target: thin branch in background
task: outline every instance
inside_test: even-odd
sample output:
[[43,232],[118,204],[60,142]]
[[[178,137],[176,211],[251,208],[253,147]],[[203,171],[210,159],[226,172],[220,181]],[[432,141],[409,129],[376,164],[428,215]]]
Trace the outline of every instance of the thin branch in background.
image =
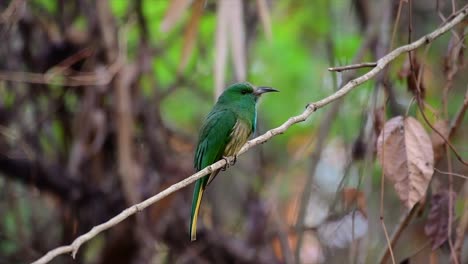
[[271,207],[271,212],[270,214],[272,217],[273,222],[276,227],[276,235],[278,239],[284,261],[285,264],[293,264],[294,262],[294,257],[291,248],[289,244],[288,235],[288,231],[279,214],[276,207],[272,208]]
[[19,8],[20,8],[24,1],[25,0],[13,0],[8,6],[0,15],[0,24],[5,24],[10,23],[11,18],[17,13]]
[[[93,72],[80,72],[73,75],[58,75],[54,70],[44,74],[40,73],[26,72],[0,71],[0,80],[6,81],[30,83],[41,84],[75,87],[80,86],[103,86],[108,85],[123,66],[123,62],[122,58],[125,51],[121,47],[116,59],[104,69]],[[86,56],[88,51],[83,50],[83,53],[79,52],[79,57]],[[61,63],[71,63],[67,59]],[[119,45],[126,47],[126,44],[120,43]],[[72,57],[68,58],[73,61],[76,59]],[[60,73],[63,69],[58,68]]]
[[[454,245],[452,239],[452,233],[453,209],[453,203],[454,203],[453,199],[454,199],[453,195],[449,195],[448,198],[448,219],[447,238],[449,246],[450,252],[450,256],[454,264],[459,264],[458,258],[459,260],[459,258],[456,253]],[[444,146],[444,147],[446,155],[448,171],[449,172],[448,179],[448,184],[449,192],[450,194],[454,193],[453,190],[453,175],[451,174],[453,170],[452,167],[452,163],[451,154],[447,145]]]
[[[343,97],[360,85],[379,74],[387,65],[401,55],[429,43],[448,31],[461,22],[468,16],[468,8],[464,8],[454,18],[441,27],[410,44],[399,47],[381,58],[377,62],[377,66],[367,73],[350,81],[338,91],[323,99],[313,103],[308,104],[304,112],[299,115],[290,118],[280,126],[270,130],[262,135],[247,142],[240,151],[238,155],[243,154],[251,148],[257,145],[265,142],[277,135],[284,133],[293,125],[306,120],[317,110]],[[225,166],[226,160],[222,159],[200,171],[145,200],[126,209],[114,217],[100,225],[95,226],[88,232],[78,237],[69,245],[59,247],[48,252],[42,257],[35,261],[34,264],[41,264],[47,263],[59,255],[70,253],[75,257],[81,245],[102,232],[116,225],[131,216],[141,211],[165,197],[187,186],[206,175]],[[229,157],[227,161],[231,162],[234,157]]]
[[393,29],[392,35],[390,43],[390,50],[393,49],[394,42],[400,19],[401,12],[402,8],[403,2],[405,2],[404,0],[400,0],[399,3],[397,14],[394,24]]
[[[380,206],[379,218],[385,237],[387,245],[387,248],[392,260],[392,263],[395,264],[395,259],[393,251],[393,246],[390,240],[386,226],[384,218],[384,202],[385,178],[384,171],[382,168],[381,175],[380,196]],[[383,148],[385,147],[385,144],[382,144],[382,161],[386,161],[385,160],[384,156],[385,152]],[[385,113],[386,111],[386,103],[384,103],[383,108],[383,112]],[[384,138],[385,133],[382,133],[382,142],[385,142],[385,136]],[[385,115],[384,116],[384,124],[385,122]],[[384,167],[384,164],[382,164],[382,167]]]
[[450,172],[440,170],[436,168],[434,168],[435,171],[439,173],[447,175],[451,175],[464,179],[468,180],[468,176],[461,174]]
[[432,125],[426,116],[423,109],[422,108],[422,104],[418,104],[418,108],[421,114],[427,125],[443,139],[445,143],[452,151],[456,157],[463,165],[468,166],[468,162],[464,160],[455,148],[445,136]]
[[48,70],[45,75],[45,79],[49,81],[59,74],[66,72],[70,67],[79,61],[91,56],[94,52],[91,48],[87,47],[70,56]]
[[393,264],[396,264],[395,259],[391,243],[386,226],[383,217],[380,217],[380,221],[382,226],[388,247],[387,247],[391,257],[392,261]]
[[366,63],[362,63],[350,65],[344,66],[332,67],[328,68],[328,71],[332,71],[340,72],[348,70],[363,68],[370,67],[374,67],[378,65],[374,62],[368,62]]
[[398,240],[407,226],[408,226],[411,220],[416,214],[416,212],[418,212],[421,205],[422,204],[418,203],[409,211],[403,216],[399,222],[399,223],[393,232],[391,236],[390,242],[386,242],[391,246],[387,246],[386,248],[379,259],[378,263],[382,264],[386,263],[391,253],[391,247],[395,246]]
[[79,86],[104,86],[110,83],[112,79],[122,65],[119,61],[118,64],[114,64],[109,67],[108,70],[102,71],[97,72],[99,73],[83,73],[74,75],[66,76],[57,76],[57,80],[51,78],[46,74],[35,73],[29,72],[22,72],[0,71],[0,80],[6,81],[19,82],[41,84],[54,85],[74,87]]
[[[461,256],[462,250],[463,245],[465,241],[465,234],[468,227],[468,203],[466,202],[468,199],[468,181],[465,181],[462,191],[464,194],[465,204],[463,209],[463,213],[459,222],[457,230],[457,238],[455,242],[455,252],[456,250],[458,256]],[[456,176],[455,174],[452,175]]]
[[449,139],[454,133],[455,135],[456,131],[460,126],[464,118],[466,112],[468,108],[468,85],[466,90],[463,103],[459,110],[455,116],[452,120],[450,126]]

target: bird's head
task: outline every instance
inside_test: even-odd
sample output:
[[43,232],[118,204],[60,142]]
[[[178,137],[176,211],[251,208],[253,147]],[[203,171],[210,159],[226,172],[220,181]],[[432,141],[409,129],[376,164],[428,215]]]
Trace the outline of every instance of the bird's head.
[[236,83],[228,87],[219,98],[221,100],[235,101],[236,100],[246,100],[248,101],[253,100],[255,103],[262,94],[270,92],[279,92],[279,91],[270,87],[255,87],[251,84],[247,82],[240,83]]

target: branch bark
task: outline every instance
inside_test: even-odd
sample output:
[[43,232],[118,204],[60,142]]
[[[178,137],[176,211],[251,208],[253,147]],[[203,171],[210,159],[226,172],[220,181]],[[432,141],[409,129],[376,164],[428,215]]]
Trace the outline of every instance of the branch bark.
[[[338,91],[327,97],[319,101],[307,105],[305,110],[300,114],[290,118],[280,126],[270,130],[262,135],[247,142],[240,151],[238,155],[243,154],[251,148],[259,144],[266,142],[273,137],[284,132],[294,124],[305,121],[317,110],[343,97],[356,87],[374,77],[386,67],[389,63],[402,54],[416,49],[432,41],[448,31],[468,16],[468,7],[464,7],[450,20],[442,26],[410,44],[399,47],[386,55],[377,61],[377,66],[364,75],[350,81]],[[52,250],[36,261],[32,264],[42,264],[47,263],[56,257],[63,254],[70,253],[75,257],[81,245],[93,238],[100,233],[114,226],[140,211],[157,202],[170,194],[175,192],[189,185],[204,176],[216,170],[221,168],[226,164],[226,160],[223,159],[211,165],[183,180],[171,186],[159,193],[145,200],[126,209],[108,221],[94,227],[88,232],[78,237],[69,245],[59,247]],[[232,161],[233,157],[229,157],[228,162]]]

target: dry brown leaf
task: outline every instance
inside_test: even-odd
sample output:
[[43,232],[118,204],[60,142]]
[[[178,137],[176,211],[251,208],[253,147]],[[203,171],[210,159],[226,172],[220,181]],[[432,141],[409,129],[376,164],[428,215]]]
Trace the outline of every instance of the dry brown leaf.
[[205,0],[195,0],[195,1],[192,7],[192,12],[189,21],[186,26],[184,34],[184,38],[182,52],[180,63],[178,69],[179,72],[182,72],[185,68],[188,62],[194,48],[198,31],[200,18],[203,12]]
[[[433,195],[431,199],[431,207],[425,226],[425,231],[426,235],[430,237],[432,244],[432,249],[434,250],[438,248],[447,240],[448,236],[449,210],[451,211],[452,215],[454,215],[454,207],[456,195],[453,191],[451,192],[447,190],[438,193]],[[451,208],[449,208],[449,201],[450,197],[452,200]]]
[[183,13],[188,7],[192,1],[193,0],[172,0],[164,17],[160,27],[162,32],[166,32],[172,29],[172,28],[178,20],[179,20]]
[[[419,60],[415,54],[413,54],[412,59],[412,64],[410,61],[409,56],[398,74],[400,79],[407,79],[408,92],[409,90],[416,98],[420,98],[424,99],[425,95],[425,87],[423,77],[423,72],[421,69],[421,65]],[[419,81],[419,87],[417,86]]]
[[361,238],[367,233],[368,227],[368,219],[358,210],[349,213],[341,218],[336,220],[331,221],[327,221],[319,226],[317,232],[321,242],[325,245],[332,248],[344,248],[348,247],[351,242],[357,239]]
[[367,141],[363,139],[363,133],[360,133],[358,137],[358,138],[355,139],[352,146],[352,159],[355,161],[363,160],[365,157],[366,152],[368,148],[367,144],[368,142]]
[[386,122],[377,142],[377,154],[385,175],[393,183],[396,191],[400,198],[404,203],[406,207],[411,208],[424,197],[433,173],[434,156],[431,142],[428,135],[420,123],[415,119],[411,117],[404,118],[401,116],[397,116]]
[[367,208],[365,196],[363,192],[358,190],[355,188],[343,188],[342,195],[343,203],[345,210],[349,210],[353,208],[352,207],[356,206],[359,211],[366,217],[367,217]]
[[[431,133],[431,140],[434,153],[434,160],[437,161],[444,156],[444,149],[445,141],[437,132],[433,131]],[[449,132],[449,125],[448,121],[442,119],[435,122],[434,127],[437,131],[441,133],[445,138],[448,138]]]
[[380,135],[381,132],[383,128],[385,121],[385,113],[383,107],[379,107],[374,110],[374,130],[376,134],[376,135]]

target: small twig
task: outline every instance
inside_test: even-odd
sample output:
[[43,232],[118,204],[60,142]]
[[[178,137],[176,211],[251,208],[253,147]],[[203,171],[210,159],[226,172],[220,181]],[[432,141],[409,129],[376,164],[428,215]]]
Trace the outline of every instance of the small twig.
[[328,68],[328,71],[332,71],[340,72],[348,70],[363,68],[370,67],[376,67],[378,63],[374,62],[365,62],[367,63],[362,63],[349,65],[345,66],[332,67]]
[[466,112],[468,108],[468,85],[466,90],[463,103],[459,110],[453,119],[450,126],[450,129],[448,137],[450,138],[456,131],[461,124],[464,118]]
[[[450,263],[459,264],[458,258],[455,249],[452,239],[452,232],[453,210],[453,203],[454,203],[452,194],[451,196],[450,194],[448,197],[448,221],[447,236],[447,240],[449,245],[450,253],[450,257],[454,261]],[[449,172],[448,179],[449,194],[453,193],[453,184],[452,165],[452,161],[449,149],[447,145],[444,146],[444,147],[446,155],[448,172]]]
[[467,179],[468,179],[468,176],[464,176],[466,175],[456,173],[443,171],[436,168],[434,168],[434,172],[435,171],[442,174],[448,175],[452,175],[460,178]]
[[48,81],[52,80],[54,77],[65,72],[66,70],[79,61],[84,59],[92,55],[94,51],[91,48],[87,47],[68,57],[59,63],[48,70],[45,74],[45,80]]
[[403,3],[405,1],[401,0],[399,2],[399,4],[397,14],[393,27],[392,37],[391,38],[390,45],[390,49],[394,48],[393,47],[394,42],[398,26],[400,19],[401,12]]
[[421,104],[418,104],[418,108],[421,114],[427,125],[443,139],[445,143],[452,151],[456,157],[463,165],[468,166],[468,162],[465,161],[458,152],[455,148],[445,136],[432,125],[426,116],[422,108]]
[[280,246],[283,258],[285,264],[293,264],[294,262],[294,257],[291,248],[289,244],[288,235],[288,231],[286,227],[285,229],[285,225],[281,219],[277,210],[277,208],[272,208],[271,213],[272,219],[276,227],[276,235],[278,239]]
[[13,17],[20,7],[23,4],[24,0],[13,0],[8,6],[0,15],[0,24],[4,24],[8,23],[11,18]]
[[[348,82],[345,86],[331,95],[317,102],[308,104],[305,110],[300,114],[290,118],[280,126],[270,130],[262,135],[247,142],[240,151],[238,155],[243,154],[251,148],[259,144],[266,142],[273,137],[284,132],[290,127],[295,124],[306,120],[317,110],[341,98],[363,83],[374,77],[379,73],[391,62],[401,55],[407,52],[418,48],[432,41],[446,32],[462,21],[468,14],[468,8],[465,8],[456,16],[446,24],[412,43],[398,48],[389,53],[377,61],[377,66],[365,74]],[[82,245],[102,232],[116,225],[131,216],[157,202],[167,196],[187,186],[206,175],[221,168],[226,164],[226,160],[222,159],[185,179],[173,185],[140,203],[131,206],[109,220],[101,224],[94,227],[88,232],[76,238],[71,244],[53,249],[32,264],[42,264],[47,263],[56,257],[63,254],[71,253],[74,258]],[[229,157],[227,161],[232,161],[234,157]]]
[[[393,246],[392,242],[389,237],[384,218],[384,193],[385,179],[384,170],[381,171],[380,200],[380,213],[379,211],[380,216],[379,217],[382,228],[383,229],[387,245],[387,251],[391,257],[392,261],[393,264],[396,264],[395,259],[393,251]],[[382,147],[382,161],[385,161],[384,155],[385,151],[384,150],[385,144],[383,144]],[[386,111],[386,104],[385,103],[383,107],[384,114]],[[385,138],[383,137],[381,141],[385,142]],[[385,135],[385,133],[382,133],[382,135]],[[384,166],[384,164],[381,165]]]
[[[457,230],[457,236],[454,247],[457,254],[459,257],[461,254],[462,249],[465,239],[465,234],[468,227],[468,204],[466,201],[465,203],[463,213],[463,214],[459,222]],[[465,202],[468,198],[468,181],[465,181],[463,188]]]
[[419,203],[408,212],[402,217],[399,223],[393,232],[391,236],[390,242],[386,241],[392,246],[386,248],[381,257],[378,263],[382,264],[387,262],[388,257],[389,257],[391,252],[390,250],[396,243],[402,234],[404,230],[408,225],[413,217],[419,209],[420,205]]

